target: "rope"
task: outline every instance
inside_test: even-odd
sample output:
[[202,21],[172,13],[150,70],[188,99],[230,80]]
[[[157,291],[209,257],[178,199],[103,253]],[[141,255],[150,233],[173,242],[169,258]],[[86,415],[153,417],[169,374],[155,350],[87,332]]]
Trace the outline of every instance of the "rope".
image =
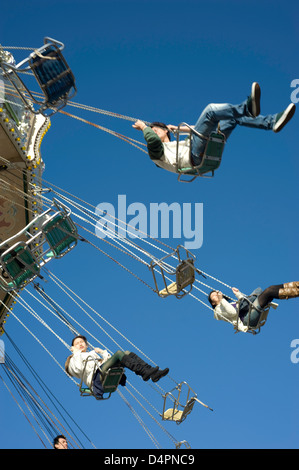
[[[44,346],[38,338],[33,334],[31,330],[28,329],[20,319],[19,319],[13,314],[14,318],[16,318],[29,333],[37,340],[39,344],[41,344],[44,348],[55,361],[57,364],[57,362],[51,353]],[[29,307],[27,310],[46,327],[51,330],[60,341],[62,339],[57,335],[55,333],[48,325],[46,325],[39,315],[34,315],[37,313],[32,310],[34,309]],[[138,399],[134,397],[134,398],[139,404],[147,413],[159,426],[162,429],[169,435],[165,429],[161,426],[149,411],[148,412]],[[150,402],[146,399],[139,393],[146,402],[148,403]],[[128,385],[133,386],[128,382],[127,380]],[[60,365],[60,367],[64,372],[64,370]],[[132,395],[133,396],[132,392],[128,392]],[[25,304],[27,304],[26,301]]]
[[45,448],[46,448],[46,446],[45,444],[29,419],[22,408],[17,400],[8,386],[2,377],[0,372],[0,377],[4,385],[11,395],[18,407],[21,411],[36,434],[42,443]]
[[17,50],[15,49],[24,50],[30,50],[34,51],[36,49],[34,48],[28,47],[12,46],[0,46],[4,49],[10,49]]
[[78,120],[108,133],[117,137],[122,140],[123,140],[142,151],[147,154],[147,151],[143,149],[140,145],[147,145],[140,142],[138,142],[138,145],[134,142],[137,142],[133,139],[125,136],[121,134],[104,127],[86,120],[86,119],[71,114],[65,111],[61,110],[58,112]]
[[[65,414],[73,423],[81,433],[90,443],[94,447],[94,445],[83,430],[79,426],[59,401],[56,396],[50,390],[45,383],[32,367],[30,362],[27,360],[22,352],[7,332],[5,330],[5,336],[10,342],[16,352],[35,379],[49,400],[55,408],[59,414],[73,434],[79,441],[83,448],[83,444],[67,420]],[[73,440],[71,434],[61,425],[69,438]],[[58,407],[62,410],[61,412]],[[64,413],[63,417],[62,411]]]

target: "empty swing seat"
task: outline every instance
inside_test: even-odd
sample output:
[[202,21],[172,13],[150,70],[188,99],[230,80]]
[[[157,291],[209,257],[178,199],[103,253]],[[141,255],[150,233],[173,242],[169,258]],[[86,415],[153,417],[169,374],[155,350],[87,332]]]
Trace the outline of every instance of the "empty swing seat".
[[186,294],[186,292],[181,292],[189,286],[190,286],[190,291],[195,280],[194,260],[190,258],[188,260],[184,260],[177,266],[176,271],[176,280],[168,285],[163,289],[159,291],[159,296],[164,297],[170,295],[182,296]]
[[54,44],[50,44],[38,52],[33,53],[29,58],[29,65],[45,95],[47,105],[55,105],[58,101],[67,97],[69,93],[75,86],[75,79],[59,48]]
[[20,242],[10,249],[5,251],[1,257],[1,263],[3,271],[5,272],[9,280],[5,285],[1,282],[3,288],[7,291],[14,289],[19,289],[39,275],[40,271],[40,268],[35,258],[26,244]]
[[[197,395],[186,382],[182,382],[169,392],[168,392],[163,395],[164,401],[162,414],[161,416],[163,420],[176,422],[176,425],[182,423],[192,411],[195,403],[197,399]],[[172,406],[166,409],[166,407],[168,400]]]
[[44,223],[42,229],[42,230],[51,249],[49,255],[54,257],[59,258],[63,256],[76,246],[77,242],[77,231],[75,226],[69,217],[64,214],[59,213],[54,216],[51,220]]
[[[16,65],[2,61],[0,66],[3,70],[5,78],[9,80],[21,98],[27,108],[32,112],[36,114],[40,113],[47,117],[55,113],[64,107],[71,98],[75,95],[77,91],[75,83],[75,78],[65,59],[60,51],[64,48],[64,44],[51,38],[45,37],[43,46],[33,52],[25,59]],[[22,79],[21,74],[32,72],[45,97],[37,98],[36,93],[31,92]]]
[[170,408],[166,410],[163,414],[163,420],[172,421],[177,422],[175,423],[179,424],[185,420],[186,418],[191,412],[193,408],[196,401],[195,398],[191,398],[187,403],[183,409],[184,410],[180,410],[176,408]]

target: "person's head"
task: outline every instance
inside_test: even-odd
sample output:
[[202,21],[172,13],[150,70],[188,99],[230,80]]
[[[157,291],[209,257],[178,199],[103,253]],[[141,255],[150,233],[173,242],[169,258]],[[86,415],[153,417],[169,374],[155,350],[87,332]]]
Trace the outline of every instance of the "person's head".
[[162,141],[163,142],[167,142],[171,140],[171,134],[169,129],[166,124],[165,124],[161,122],[152,122],[150,125],[150,126],[153,130],[160,138]]
[[81,352],[85,352],[87,349],[88,345],[86,337],[82,335],[79,335],[74,338],[73,339],[71,344],[72,346],[73,347],[81,351]]
[[228,296],[223,295],[221,292],[214,290],[210,292],[208,296],[208,300],[212,307],[214,308],[220,303],[223,298],[227,300],[230,300]]
[[218,295],[217,291],[211,291],[208,296],[208,300],[212,307],[215,308],[215,307],[218,303]]
[[54,449],[68,449],[68,445],[66,437],[63,435],[59,435],[54,438],[53,443]]

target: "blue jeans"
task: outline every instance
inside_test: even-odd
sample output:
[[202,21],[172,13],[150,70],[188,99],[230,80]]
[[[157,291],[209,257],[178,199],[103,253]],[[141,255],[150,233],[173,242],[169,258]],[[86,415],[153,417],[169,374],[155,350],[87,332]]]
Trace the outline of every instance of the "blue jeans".
[[258,296],[264,291],[259,287],[258,287],[247,297],[253,305],[252,308],[249,319],[249,303],[245,301],[247,299],[243,299],[240,301],[245,303],[244,307],[245,312],[247,310],[246,314],[241,316],[240,314],[240,317],[244,325],[248,326],[248,319],[249,321],[249,326],[254,327],[257,325],[263,310],[260,305],[258,300]]
[[[260,115],[254,118],[250,114],[247,107],[247,100],[238,105],[224,104],[209,104],[203,111],[195,125],[194,129],[201,134],[209,138],[210,133],[217,130],[218,122],[220,125],[220,129],[227,139],[230,135],[237,125],[267,130],[271,130],[275,122],[277,114],[264,116]],[[201,160],[206,144],[206,140],[194,135],[192,136],[191,151],[193,158],[193,163],[196,165],[200,164]]]

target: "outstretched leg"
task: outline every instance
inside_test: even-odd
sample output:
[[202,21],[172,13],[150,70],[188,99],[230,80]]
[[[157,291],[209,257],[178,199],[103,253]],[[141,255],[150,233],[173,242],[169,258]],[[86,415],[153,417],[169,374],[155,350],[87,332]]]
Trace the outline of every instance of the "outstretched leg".
[[[287,299],[292,298],[299,297],[299,282],[291,282],[283,284],[276,285],[272,285],[267,288],[259,294],[257,298],[253,302],[253,308],[251,311],[249,321],[249,326],[255,327],[257,324],[264,308],[275,299]],[[248,312],[242,320],[244,324],[248,324]]]
[[[272,130],[277,133],[289,122],[294,115],[296,107],[292,102],[283,112],[274,114],[264,115],[259,115],[260,107],[259,101],[260,99],[260,90],[257,83],[253,83],[251,95],[249,98],[238,105],[227,104],[210,104],[205,108],[194,127],[197,132],[208,138],[211,133],[216,131],[219,123],[221,132],[228,138],[237,125],[253,128],[267,130]],[[206,139],[193,135],[191,149],[194,162],[197,166],[200,162],[206,145]]]
[[[233,105],[228,103],[222,104],[209,104],[204,110],[195,125],[194,128],[197,132],[208,138],[211,132],[216,131],[219,121],[229,121],[231,122],[229,134],[237,123],[237,120],[245,116],[254,119],[260,112],[260,87],[255,81],[252,85],[251,94],[248,99],[237,105]],[[200,154],[204,151],[206,140],[195,135],[192,136],[192,155],[195,157],[200,157]]]
[[264,290],[258,297],[258,300],[261,308],[265,308],[266,305],[270,303],[274,299],[287,299],[292,298],[299,297],[299,282],[290,282],[286,283],[277,285],[273,285]]
[[140,358],[135,354],[131,352],[127,351],[121,351],[119,350],[101,366],[102,372],[106,372],[111,367],[120,365],[125,367],[132,371],[137,375],[141,375],[144,381],[146,381],[150,379],[154,382],[156,382],[169,373],[169,369],[160,370],[158,366],[157,367],[153,367],[148,364]]

